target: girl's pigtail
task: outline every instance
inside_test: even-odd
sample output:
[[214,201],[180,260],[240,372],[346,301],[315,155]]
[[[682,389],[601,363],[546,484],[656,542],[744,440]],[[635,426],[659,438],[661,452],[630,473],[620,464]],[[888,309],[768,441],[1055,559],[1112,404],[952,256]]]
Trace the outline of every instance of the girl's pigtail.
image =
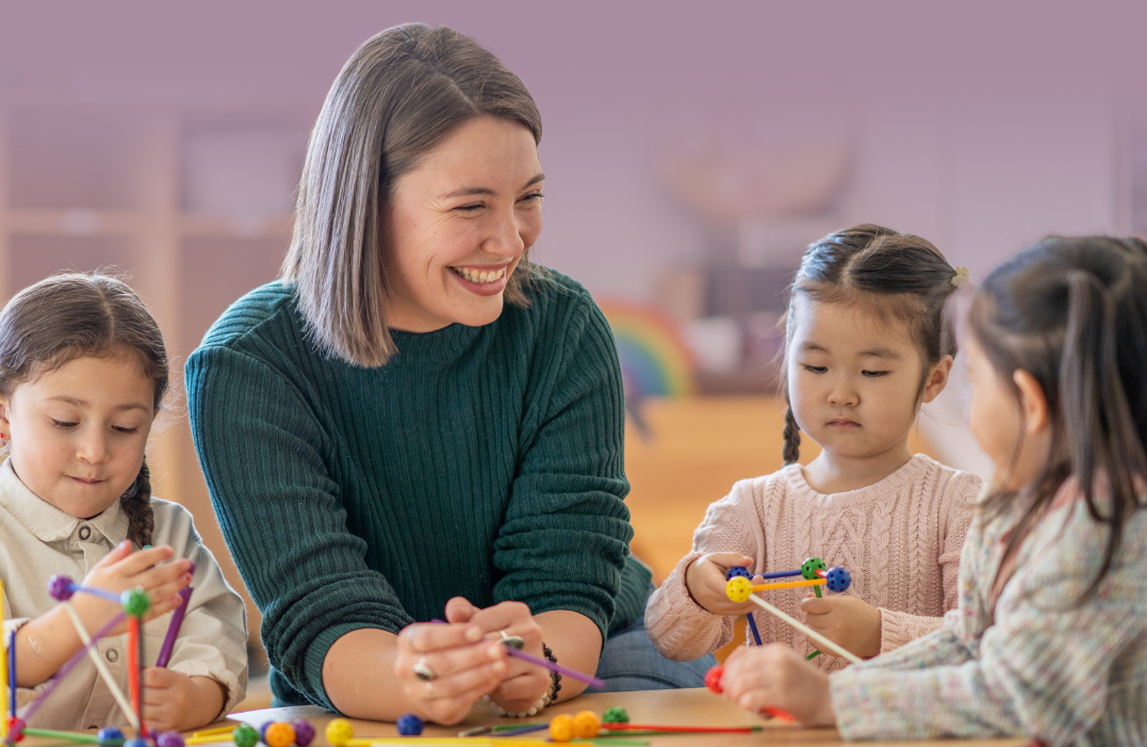
[[[1112,533],[1105,552],[1102,567],[1086,593],[1092,593],[1109,570],[1120,545],[1123,525],[1116,515],[1130,513],[1136,506],[1135,477],[1147,474],[1142,448],[1133,448],[1140,440],[1120,375],[1116,335],[1116,310],[1110,293],[1093,275],[1080,271],[1068,273],[1068,312],[1063,355],[1060,363],[1061,403],[1067,452],[1092,519],[1110,526]],[[1096,477],[1109,481],[1112,502],[1108,507],[1097,506],[1095,497]]]
[[149,469],[145,458],[136,479],[126,492],[121,497],[121,508],[129,519],[128,538],[135,542],[141,548],[152,544],[152,536],[154,529],[154,515],[151,504],[151,490]]
[[784,440],[783,449],[783,460],[785,465],[792,464],[798,462],[799,457],[800,435],[800,429],[795,417],[791,404],[788,404],[786,409],[785,424],[783,435]]

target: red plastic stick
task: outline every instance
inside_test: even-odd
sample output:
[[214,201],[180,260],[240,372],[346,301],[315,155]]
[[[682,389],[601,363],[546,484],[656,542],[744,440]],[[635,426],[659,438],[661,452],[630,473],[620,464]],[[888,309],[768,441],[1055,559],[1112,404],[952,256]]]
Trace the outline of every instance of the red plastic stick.
[[[139,648],[140,632],[140,619],[133,615],[128,615],[128,636],[127,645],[129,689],[133,707],[138,717],[142,716],[142,704],[140,684]],[[141,732],[143,728],[143,721],[140,717]]]

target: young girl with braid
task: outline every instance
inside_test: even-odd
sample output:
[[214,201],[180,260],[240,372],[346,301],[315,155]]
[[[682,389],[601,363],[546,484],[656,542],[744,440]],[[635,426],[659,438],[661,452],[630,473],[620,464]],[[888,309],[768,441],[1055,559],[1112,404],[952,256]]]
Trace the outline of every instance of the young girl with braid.
[[[115,594],[142,586],[151,605],[144,627],[144,663],[154,665],[183,588],[194,587],[167,667],[148,666],[143,678],[145,724],[158,731],[195,729],[224,715],[245,696],[246,668],[244,607],[195,531],[190,514],[179,505],[153,498],[144,454],[149,432],[168,386],[168,361],[160,330],[140,299],[121,281],[101,275],[65,274],[49,277],[17,294],[0,313],[0,439],[7,447],[7,458],[0,467],[0,576],[3,580],[4,640],[15,631],[18,716],[83,644],[66,608],[49,594],[49,577],[58,574]],[[27,727],[83,729],[128,723],[90,657],[83,657],[28,720]],[[121,624],[95,643],[96,653],[124,692],[128,681],[125,624]],[[96,595],[77,593],[70,601],[89,635],[108,624],[121,607]]]
[[[798,569],[809,556],[849,570],[853,582],[847,593],[817,597],[795,588],[768,593],[768,601],[858,656],[871,657],[898,647],[941,626],[943,613],[955,607],[959,557],[981,481],[974,475],[952,469],[911,451],[907,442],[922,403],[931,401],[945,388],[956,351],[954,335],[945,320],[944,304],[964,279],[929,241],[874,225],[860,225],[825,237],[809,246],[792,285],[786,322],[784,388],[787,404],[783,470],[736,483],[728,496],[710,506],[694,537],[693,547],[649,601],[645,623],[659,651],[669,658],[691,661],[731,641],[735,616],[751,613],[764,643],[780,642],[809,655],[813,649],[805,635],[751,603],[732,603],[725,594],[727,572],[737,565],[755,574]],[[803,467],[798,461],[801,430],[821,447],[821,453]],[[839,669],[848,663],[825,652],[813,661],[824,670]]]

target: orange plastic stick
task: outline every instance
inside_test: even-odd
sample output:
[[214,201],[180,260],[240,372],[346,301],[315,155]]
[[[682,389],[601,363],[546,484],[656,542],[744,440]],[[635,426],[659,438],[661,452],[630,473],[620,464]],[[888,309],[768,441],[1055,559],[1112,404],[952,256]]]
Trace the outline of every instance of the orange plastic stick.
[[788,588],[827,585],[826,579],[812,579],[799,581],[781,582],[758,585],[752,585],[753,592],[768,590]]

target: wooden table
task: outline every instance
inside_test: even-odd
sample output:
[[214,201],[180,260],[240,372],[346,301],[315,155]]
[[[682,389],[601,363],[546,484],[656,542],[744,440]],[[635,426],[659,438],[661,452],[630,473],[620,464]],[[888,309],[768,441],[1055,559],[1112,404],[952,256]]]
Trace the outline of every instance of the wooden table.
[[[843,743],[836,729],[802,727],[761,720],[702,688],[692,689],[586,694],[546,709],[543,716],[523,720],[527,723],[541,722],[561,713],[573,714],[586,709],[602,713],[611,706],[624,706],[635,724],[664,724],[732,726],[762,724],[764,730],[748,734],[721,734],[671,735],[650,738],[650,747],[742,747],[746,745],[814,745]],[[268,721],[284,721],[305,717],[315,725],[317,734],[313,746],[330,747],[324,736],[325,725],[337,715],[314,706],[266,709],[232,714],[230,719],[248,723],[257,728]],[[450,727],[427,726],[422,736],[456,736],[460,730],[482,725],[512,723],[517,720],[495,718],[482,704],[478,704],[463,723]],[[995,745],[999,747],[1027,747],[1031,740],[1017,738],[990,740],[938,740],[934,742],[865,742],[856,744],[906,747],[910,745],[941,744],[953,747],[968,745]],[[356,737],[394,737],[394,741],[406,739],[398,736],[394,724],[353,720]],[[546,731],[524,737],[548,737]]]

